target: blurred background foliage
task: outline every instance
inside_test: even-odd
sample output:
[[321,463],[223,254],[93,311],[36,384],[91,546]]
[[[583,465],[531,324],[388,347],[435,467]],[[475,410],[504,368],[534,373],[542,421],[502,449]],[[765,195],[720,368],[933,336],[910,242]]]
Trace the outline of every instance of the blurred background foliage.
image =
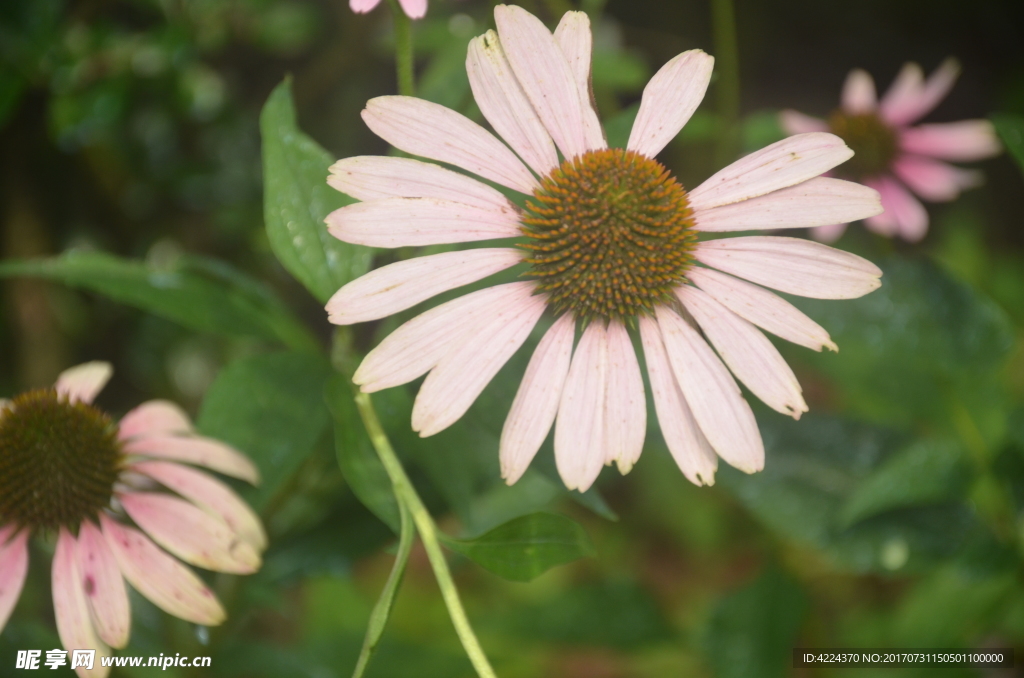
[[[882,289],[855,302],[794,302],[832,333],[839,355],[781,347],[803,385],[812,412],[795,423],[754,403],[768,452],[765,472],[750,477],[723,467],[714,488],[694,488],[678,473],[653,423],[644,457],[628,477],[608,471],[587,495],[565,492],[555,473],[549,444],[521,482],[509,489],[499,479],[496,441],[531,347],[524,347],[457,426],[423,441],[408,429],[413,389],[392,389],[376,397],[378,411],[420,493],[448,535],[455,575],[472,621],[500,675],[571,678],[843,676],[842,669],[790,669],[793,646],[1015,647],[1024,659],[1024,5],[1016,2],[737,2],[742,117],[736,122],[716,115],[714,82],[707,102],[662,157],[689,187],[715,171],[715,141],[727,134],[746,152],[781,138],[773,112],[787,106],[822,116],[835,107],[846,71],[863,66],[885,87],[904,60],[931,68],[950,54],[962,60],[965,74],[930,121],[992,116],[1011,152],[981,164],[987,183],[954,203],[929,206],[933,227],[924,243],[911,247],[852,228],[838,245],[873,259],[885,270]],[[168,397],[190,408],[203,431],[233,443],[256,459],[267,482],[246,494],[267,523],[273,541],[262,571],[248,579],[221,575],[211,580],[232,613],[224,627],[207,630],[167,617],[135,595],[133,641],[124,654],[211,654],[210,676],[350,676],[371,610],[392,563],[397,511],[346,390],[325,353],[331,334],[321,304],[336,288],[385,258],[323,237],[322,217],[346,200],[322,183],[332,158],[388,152],[358,118],[367,98],[396,91],[388,9],[355,16],[342,0],[7,0],[0,4],[0,276],[0,394],[48,384],[62,368],[88,359],[110,360],[117,370],[101,406],[120,414],[143,398]],[[665,60],[690,47],[715,52],[711,6],[698,0],[522,0],[552,27],[564,10],[587,10],[595,27],[594,90],[610,139],[624,141],[645,81]],[[471,676],[422,550],[417,545],[370,676]],[[414,25],[418,95],[478,118],[464,70],[466,42],[492,25],[485,0],[432,0],[428,17]],[[45,559],[36,555],[23,599],[0,639],[0,675],[12,670],[15,649],[56,647]],[[352,328],[351,350],[358,355],[402,319]],[[1022,675],[958,669],[900,670],[891,675]],[[296,224],[305,229],[306,250],[281,234]]]

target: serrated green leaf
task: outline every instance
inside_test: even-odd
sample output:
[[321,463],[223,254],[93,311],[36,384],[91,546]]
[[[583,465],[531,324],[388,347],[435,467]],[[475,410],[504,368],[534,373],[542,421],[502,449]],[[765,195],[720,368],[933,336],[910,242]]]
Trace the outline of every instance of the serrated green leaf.
[[1001,113],[990,116],[995,128],[1010,154],[1015,160],[1024,173],[1024,116],[1013,114]]
[[325,359],[315,354],[292,352],[278,352],[242,358],[225,367],[207,391],[197,418],[197,426],[201,432],[230,444],[248,455],[259,467],[263,480],[260,488],[244,490],[243,494],[257,510],[262,510],[316,448],[326,432],[330,416],[323,399],[325,383],[332,370]]
[[328,213],[355,201],[326,185],[328,170],[333,161],[332,155],[298,129],[290,89],[290,82],[287,78],[271,93],[259,118],[263,147],[264,196],[264,216],[270,245],[281,264],[320,301],[325,302],[343,285],[369,270],[372,254],[372,249],[342,242],[330,235],[324,222]]
[[252,336],[280,342],[297,349],[316,349],[316,340],[265,287],[222,262],[194,257],[182,257],[172,268],[158,269],[142,263],[99,252],[69,251],[60,257],[44,259],[0,262],[0,277],[26,276],[44,278],[98,293],[113,300],[163,317],[200,331],[237,336]]
[[538,512],[511,520],[473,539],[445,539],[444,543],[449,548],[469,558],[486,569],[504,578],[516,581],[530,581],[551,568],[593,554],[594,550],[589,538],[581,526],[565,516],[550,513]]

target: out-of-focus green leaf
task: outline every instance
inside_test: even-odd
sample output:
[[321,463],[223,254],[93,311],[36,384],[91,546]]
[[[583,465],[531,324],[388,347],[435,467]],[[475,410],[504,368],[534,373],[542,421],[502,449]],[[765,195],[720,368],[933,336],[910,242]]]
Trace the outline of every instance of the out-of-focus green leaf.
[[577,523],[565,516],[540,512],[516,518],[473,539],[445,539],[445,545],[501,577],[515,581],[530,581],[551,568],[593,554],[593,547],[585,531]]
[[745,117],[741,124],[742,147],[746,153],[755,151],[778,141],[787,136],[779,124],[777,111],[758,111]]
[[624,109],[604,122],[604,128],[608,143],[610,148],[626,148],[632,128],[639,111],[639,103],[638,103]]
[[329,234],[323,219],[331,212],[355,201],[325,184],[333,160],[330,154],[298,129],[290,89],[290,81],[286,79],[272,93],[264,106],[260,119],[263,148],[264,192],[264,218],[271,247],[283,266],[294,276],[321,302],[326,302],[341,286],[369,270],[372,249],[341,242]]
[[366,433],[353,400],[353,391],[346,378],[335,373],[328,381],[325,392],[326,401],[334,419],[336,453],[339,466],[349,486],[364,505],[395,532],[399,532],[399,507],[393,493],[391,482]]
[[251,457],[261,471],[262,485],[255,489],[247,489],[244,493],[257,510],[265,508],[270,500],[287,482],[324,436],[330,419],[323,397],[325,382],[332,369],[325,359],[315,354],[292,352],[278,352],[242,358],[224,368],[206,393],[197,420],[198,428],[205,434],[231,444]]
[[649,78],[649,69],[645,61],[637,55],[627,52],[611,52],[598,50],[593,53],[593,59],[591,76],[594,88],[605,88],[625,93],[641,91]]
[[719,602],[711,617],[707,631],[706,646],[710,661],[718,678],[773,678],[788,675],[791,653],[807,606],[806,597],[798,582],[777,569],[769,568],[750,584],[728,595]]
[[966,488],[970,478],[970,469],[961,446],[955,442],[947,440],[920,440],[891,456],[856,487],[842,509],[842,521],[848,525],[873,515],[892,509],[948,501],[958,498]]
[[0,70],[0,128],[2,128],[11,114],[15,111],[25,87],[25,83],[23,79],[12,70]]
[[1011,155],[1024,173],[1024,116],[1013,114],[1000,113],[990,116],[997,132]]
[[69,251],[59,258],[0,262],[0,277],[28,276],[45,278],[98,293],[117,301],[163,317],[200,331],[238,336],[252,336],[283,343],[297,349],[316,349],[316,340],[266,288],[223,263],[199,258],[184,257],[171,268],[163,270],[100,252]]

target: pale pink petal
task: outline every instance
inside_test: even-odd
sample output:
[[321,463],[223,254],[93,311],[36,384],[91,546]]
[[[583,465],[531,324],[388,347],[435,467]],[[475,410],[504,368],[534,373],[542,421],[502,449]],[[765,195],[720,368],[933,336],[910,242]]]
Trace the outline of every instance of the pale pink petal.
[[695,211],[708,209],[749,199],[800,183],[820,175],[852,157],[853,153],[838,136],[826,133],[810,133],[789,137],[738,160],[709,178],[689,194],[690,204]]
[[384,96],[371,99],[362,113],[363,120],[373,132],[393,146],[410,154],[448,163],[522,193],[531,194],[539,185],[530,171],[509,149],[490,133],[464,116],[443,106],[412,97],[398,96]]
[[874,112],[877,106],[877,97],[874,82],[870,74],[861,69],[854,69],[848,74],[842,90],[841,105],[844,112],[849,115],[860,115]]
[[703,291],[691,286],[682,286],[676,289],[676,294],[696,321],[721,358],[736,377],[748,387],[752,393],[774,410],[797,419],[809,409],[802,396],[802,390],[790,367],[769,340],[752,324],[735,314]]
[[670,452],[686,478],[696,485],[714,485],[714,473],[717,469],[717,456],[699,427],[679,387],[665,351],[660,329],[654,319],[642,315],[639,319],[640,332],[656,411],[663,437]]
[[125,443],[125,452],[130,455],[137,455],[179,461],[206,467],[224,474],[244,480],[256,485],[261,481],[259,471],[250,459],[230,446],[212,439],[196,436],[156,435],[133,439]]
[[569,64],[551,33],[541,21],[525,10],[517,6],[498,5],[494,11],[495,22],[501,43],[513,72],[534,109],[555,143],[566,159],[576,158],[589,150],[585,136],[583,108],[577,85]]
[[584,120],[584,135],[589,150],[597,150],[607,148],[607,143],[597,113],[591,91],[592,34],[590,20],[586,12],[570,11],[564,14],[554,33],[555,40],[569,64],[579,92]]
[[337,190],[361,201],[406,197],[433,198],[463,203],[486,209],[502,210],[508,208],[510,203],[499,191],[475,179],[434,164],[408,158],[381,156],[357,156],[339,160],[329,168],[330,174],[326,182]]
[[155,545],[151,540],[137,530],[118,523],[102,513],[100,517],[103,534],[125,579],[140,593],[165,612],[190,622],[209,626],[221,624],[227,616],[211,590],[187,567]]
[[28,530],[22,530],[10,538],[16,528],[12,525],[7,525],[0,534],[0,632],[4,629],[6,624],[18,601],[26,578],[29,560],[27,543],[30,534]]
[[493,30],[471,41],[468,49],[466,67],[474,98],[484,116],[494,129],[538,175],[546,176],[559,165],[557,152],[551,138],[512,71],[497,36]]
[[908,241],[915,242],[921,240],[927,231],[929,222],[927,212],[922,204],[896,180],[889,177],[882,177],[874,182],[882,197],[882,203],[885,208],[885,214],[866,220],[866,225],[880,234],[891,237],[897,234]]
[[420,19],[425,16],[427,9],[427,0],[399,0],[400,5],[407,16],[408,16],[412,19]]
[[166,493],[129,492],[117,495],[128,515],[156,542],[175,555],[187,562],[205,569],[240,574],[249,574],[256,571],[261,563],[260,555],[252,545],[242,539],[218,517],[206,512],[189,502]]
[[847,230],[848,224],[843,223],[839,224],[831,224],[810,228],[810,235],[815,241],[826,243],[831,243],[837,241]]
[[849,222],[882,213],[881,197],[874,189],[852,182],[826,177],[817,177],[790,187],[744,201],[695,212],[695,228],[700,231],[715,232],[820,226],[840,222]]
[[177,405],[171,402],[162,400],[154,400],[145,402],[127,413],[119,423],[118,439],[123,441],[140,436],[158,434],[188,434],[194,430],[187,414]]
[[903,155],[896,159],[893,164],[894,173],[916,193],[924,199],[935,202],[951,201],[958,197],[962,190],[978,186],[982,183],[982,176],[979,171],[961,169],[943,162],[919,156]]
[[114,648],[124,648],[128,641],[130,630],[130,607],[126,588],[115,558],[98,527],[90,520],[86,519],[80,524],[77,547],[77,556],[84,590],[96,632],[103,641]]
[[913,122],[930,112],[949,92],[960,73],[960,64],[954,59],[946,59],[925,82],[920,67],[916,64],[905,64],[880,104],[879,111],[883,119],[891,125],[900,126]]
[[608,352],[606,331],[601,321],[594,321],[587,326],[573,356],[560,401],[555,427],[554,446],[556,465],[562,479],[568,489],[584,492],[594,483],[605,463],[606,437],[605,412],[607,386]]
[[522,253],[519,249],[495,249],[464,250],[431,255],[394,263],[375,270],[343,286],[327,303],[328,319],[333,324],[346,325],[390,316],[446,291],[480,280],[522,262]]
[[696,330],[669,308],[660,306],[656,310],[657,320],[667,354],[679,387],[701,430],[717,454],[731,465],[747,473],[759,472],[764,466],[764,448],[752,411],[729,372]]
[[78,676],[101,678],[109,673],[109,668],[102,666],[101,657],[110,656],[110,649],[98,636],[91,619],[74,537],[61,526],[55,548],[51,573],[52,593],[57,631],[63,648],[69,652],[78,649],[96,650],[96,657],[93,670],[77,668]]
[[106,384],[112,375],[113,370],[109,362],[95,361],[76,366],[64,371],[59,376],[55,386],[57,393],[67,398],[72,402],[80,402],[90,403]]
[[219,517],[240,537],[258,551],[262,551],[267,545],[267,539],[261,521],[254,511],[231,488],[205,473],[176,463],[152,461],[134,463],[130,466],[131,470],[147,475],[208,512]]
[[693,268],[687,274],[688,279],[694,283],[731,311],[765,330],[791,342],[819,351],[826,347],[834,352],[838,350],[827,331],[788,302],[768,290],[717,271],[705,268]]
[[370,11],[376,7],[380,2],[380,0],[349,0],[350,8],[353,12],[360,13],[365,13]]
[[518,481],[526,470],[544,441],[555,419],[570,364],[576,323],[570,313],[560,317],[545,334],[532,356],[503,427],[500,441],[499,454],[502,478],[510,485]]
[[520,236],[519,214],[511,204],[503,210],[486,209],[466,204],[432,198],[391,198],[352,204],[331,212],[325,220],[331,235],[345,242],[376,247],[392,248],[466,242]]
[[768,236],[745,236],[698,243],[694,257],[706,265],[768,287],[792,294],[814,298],[842,299],[857,298],[880,287],[881,270],[871,262],[858,256],[817,243],[802,239]]
[[994,127],[990,121],[979,119],[947,123],[927,124],[903,130],[900,136],[900,146],[906,152],[951,161],[975,161],[991,157],[1001,152],[1002,148],[995,131]]
[[622,321],[611,321],[607,329],[608,359],[607,382],[607,399],[605,409],[606,445],[605,464],[616,463],[620,472],[626,474],[632,469],[642,452],[645,438],[647,421],[645,392],[639,364],[632,342]]
[[650,80],[644,90],[639,111],[631,132],[626,148],[651,158],[656,157],[678,133],[688,121],[703,99],[711,77],[714,59],[701,50],[696,49],[681,53],[665,64]]
[[545,297],[531,295],[532,287],[524,286],[520,295],[510,299],[499,307],[492,308],[483,321],[476,325],[472,335],[463,335],[462,341],[451,343],[447,353],[427,376],[416,398],[412,413],[412,428],[423,437],[431,436],[449,427],[465,413],[490,381],[525,341],[546,307]]
[[791,109],[787,109],[779,112],[779,123],[782,128],[787,134],[791,135],[816,132],[828,132],[829,126],[827,122],[821,119],[812,117]]
[[517,282],[483,289],[442,304],[410,320],[393,332],[366,356],[352,379],[365,392],[372,392],[406,383],[421,376],[438,364],[452,346],[459,341],[463,333],[469,332],[499,308],[533,289],[533,283]]

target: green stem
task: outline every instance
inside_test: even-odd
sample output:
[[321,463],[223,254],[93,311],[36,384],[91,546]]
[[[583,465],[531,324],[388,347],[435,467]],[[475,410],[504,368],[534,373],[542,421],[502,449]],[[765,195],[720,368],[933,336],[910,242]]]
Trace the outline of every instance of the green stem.
[[468,621],[438,539],[438,533],[435,523],[411,483],[395,453],[380,423],[369,395],[361,392],[354,398],[368,435],[390,478],[396,496],[408,509],[420,535],[455,629],[470,660],[480,678],[496,678],[496,674],[487,659]]
[[399,94],[406,96],[415,96],[414,67],[414,50],[412,36],[412,21],[404,12],[396,0],[389,0],[390,5],[394,19],[394,29],[396,52],[396,68]]
[[716,91],[716,100],[722,127],[718,140],[716,155],[717,166],[723,166],[733,160],[737,151],[739,106],[740,94],[738,44],[736,31],[735,14],[732,0],[711,0],[716,67],[719,75]]

